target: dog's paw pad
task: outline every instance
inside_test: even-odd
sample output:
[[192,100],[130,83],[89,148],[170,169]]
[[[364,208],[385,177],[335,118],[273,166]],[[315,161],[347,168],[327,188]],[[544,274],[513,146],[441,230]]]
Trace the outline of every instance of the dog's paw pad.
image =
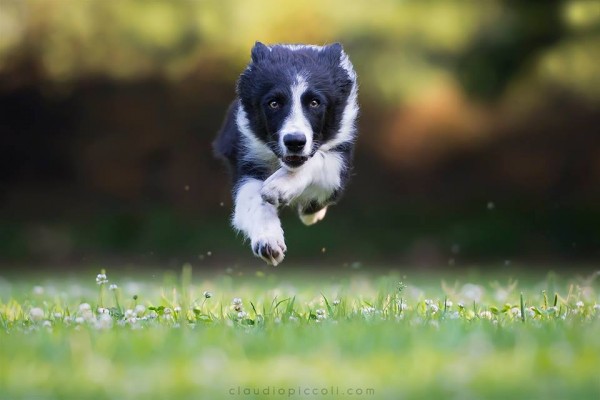
[[276,240],[263,239],[257,241],[252,245],[252,249],[255,255],[263,259],[269,264],[275,266],[279,264],[284,258],[284,254],[287,249],[284,243],[280,241]]

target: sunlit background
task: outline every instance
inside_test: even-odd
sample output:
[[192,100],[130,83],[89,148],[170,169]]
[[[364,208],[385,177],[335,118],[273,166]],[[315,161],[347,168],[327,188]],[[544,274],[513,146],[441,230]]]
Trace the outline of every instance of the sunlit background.
[[0,0],[0,268],[121,264],[167,268],[190,262],[195,268],[263,266],[230,227],[231,198],[226,168],[212,156],[211,142],[234,95],[235,81],[247,62],[254,41],[322,44],[341,41],[359,73],[361,111],[355,173],[345,196],[319,225],[306,229],[290,211],[283,215],[288,250],[285,265],[324,265],[334,268],[366,268],[373,265],[401,265],[414,268],[455,267],[474,265],[592,265],[600,260],[600,7],[599,1],[370,1],[146,1]]

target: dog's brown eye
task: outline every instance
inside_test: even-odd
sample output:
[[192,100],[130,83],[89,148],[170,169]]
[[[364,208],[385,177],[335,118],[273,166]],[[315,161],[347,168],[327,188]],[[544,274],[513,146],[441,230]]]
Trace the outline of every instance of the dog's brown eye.
[[268,104],[271,109],[278,109],[280,106],[279,102],[278,102],[274,100],[273,100],[268,103]]
[[311,108],[315,108],[319,106],[320,104],[319,100],[315,99],[313,99],[309,104]]

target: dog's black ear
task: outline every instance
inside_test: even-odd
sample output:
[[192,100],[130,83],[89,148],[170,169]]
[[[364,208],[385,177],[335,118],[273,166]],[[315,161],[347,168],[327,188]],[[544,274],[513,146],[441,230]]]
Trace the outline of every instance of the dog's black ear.
[[270,52],[269,48],[261,42],[257,41],[251,51],[251,58],[254,63],[258,63],[266,58]]
[[324,52],[327,58],[331,64],[335,65],[339,64],[343,53],[343,48],[341,44],[339,43],[332,43],[334,44],[327,45],[325,48],[325,52]]

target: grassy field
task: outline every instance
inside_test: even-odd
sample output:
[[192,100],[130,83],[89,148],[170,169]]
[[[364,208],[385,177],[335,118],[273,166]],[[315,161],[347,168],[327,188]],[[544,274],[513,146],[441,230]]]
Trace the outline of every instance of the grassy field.
[[404,276],[401,271],[369,272],[351,268],[333,273],[304,271],[298,268],[270,269],[241,273],[236,270],[207,274],[184,266],[181,272],[137,275],[108,270],[75,275],[5,276],[0,279],[0,399],[204,399],[267,398],[458,399],[599,399],[600,395],[600,282],[597,273],[522,275],[518,273],[455,273]]

